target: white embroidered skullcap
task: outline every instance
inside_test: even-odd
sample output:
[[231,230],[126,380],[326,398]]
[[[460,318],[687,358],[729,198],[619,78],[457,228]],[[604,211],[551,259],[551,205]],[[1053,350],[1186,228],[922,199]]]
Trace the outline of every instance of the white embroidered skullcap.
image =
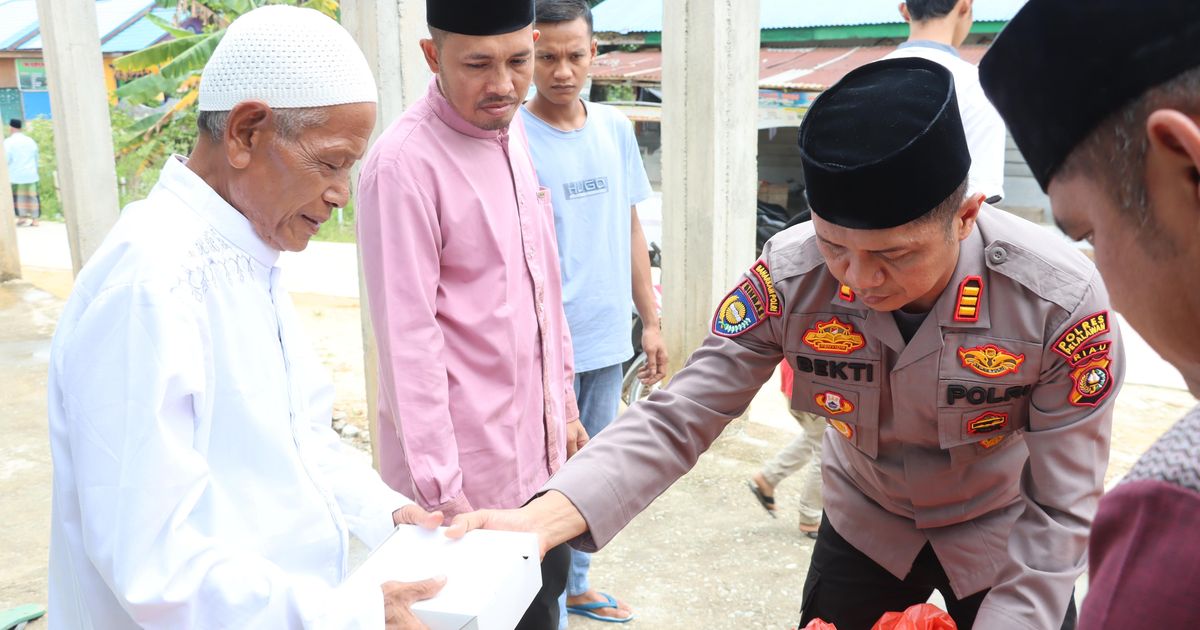
[[347,31],[334,20],[315,10],[283,5],[269,5],[250,11],[232,22],[202,72],[199,90],[199,111],[228,111],[241,102],[260,99],[272,108],[306,108],[378,101],[376,84],[363,53]]

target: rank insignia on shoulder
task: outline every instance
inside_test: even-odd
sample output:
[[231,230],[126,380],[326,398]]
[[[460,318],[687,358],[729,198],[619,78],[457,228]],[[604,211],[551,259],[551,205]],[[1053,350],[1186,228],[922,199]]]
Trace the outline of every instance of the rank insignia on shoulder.
[[852,440],[854,435],[854,431],[852,427],[844,422],[834,419],[828,419],[829,424],[843,436],[848,440]]
[[1111,361],[1107,356],[1103,355],[1084,362],[1071,372],[1073,386],[1069,395],[1069,400],[1072,405],[1083,407],[1096,407],[1108,396],[1112,389],[1112,377],[1109,368]]
[[982,376],[990,378],[998,378],[1018,371],[1025,358],[1024,354],[1015,355],[1004,348],[991,344],[968,349],[963,347],[958,348],[958,354],[963,366]]
[[751,272],[758,280],[761,284],[765,292],[765,311],[766,315],[776,317],[782,315],[782,303],[777,292],[769,269],[765,262],[759,260],[752,268]]
[[815,400],[818,406],[827,412],[831,415],[838,415],[853,412],[855,408],[853,404],[842,395],[832,391],[826,391],[815,396]]
[[850,302],[855,302],[856,297],[853,291],[849,286],[845,284],[841,284],[839,291],[839,296],[843,301]]
[[969,276],[962,281],[959,288],[954,315],[954,321],[972,323],[977,322],[979,318],[979,309],[983,296],[983,282],[981,276]]
[[802,342],[818,352],[847,355],[865,347],[865,339],[863,335],[855,332],[852,325],[841,321],[834,315],[829,321],[818,321],[813,328],[806,331]]
[[745,280],[723,300],[713,320],[712,330],[715,334],[726,337],[737,337],[752,329],[764,321],[765,313],[762,299],[757,290],[749,280]]
[[1003,429],[1008,426],[1009,418],[1009,414],[988,411],[975,418],[968,421],[966,427],[968,434],[973,436],[996,432]]
[[1110,332],[1109,315],[1107,311],[1102,311],[1084,318],[1073,325],[1055,341],[1053,350],[1069,361],[1073,359],[1075,354],[1085,343],[1098,336]]

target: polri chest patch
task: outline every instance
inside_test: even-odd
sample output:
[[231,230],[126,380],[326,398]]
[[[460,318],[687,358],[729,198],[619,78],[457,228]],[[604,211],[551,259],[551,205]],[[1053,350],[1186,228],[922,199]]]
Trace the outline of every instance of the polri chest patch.
[[843,322],[834,316],[828,321],[819,321],[810,329],[806,331],[802,339],[803,343],[818,352],[832,354],[849,355],[865,346],[865,339],[863,335],[855,331],[853,325]]
[[1018,372],[1021,365],[1025,360],[1025,354],[1016,354],[994,344],[988,344],[971,348],[959,347],[958,356],[963,366],[975,373],[988,378],[997,378]]

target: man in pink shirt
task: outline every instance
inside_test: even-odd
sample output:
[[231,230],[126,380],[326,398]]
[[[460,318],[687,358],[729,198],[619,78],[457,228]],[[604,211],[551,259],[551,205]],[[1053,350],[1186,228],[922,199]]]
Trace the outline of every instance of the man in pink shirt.
[[[426,0],[431,38],[420,43],[434,78],[426,95],[386,130],[369,153],[360,174],[358,232],[379,356],[380,468],[385,481],[429,510],[440,510],[448,517],[482,508],[514,508],[523,505],[586,439],[574,397],[571,345],[564,310],[550,191],[538,187],[522,121],[514,118],[532,79],[535,33],[533,0]],[[543,565],[543,589],[518,628],[557,628],[557,596],[564,589],[569,553],[565,547],[548,554]]]

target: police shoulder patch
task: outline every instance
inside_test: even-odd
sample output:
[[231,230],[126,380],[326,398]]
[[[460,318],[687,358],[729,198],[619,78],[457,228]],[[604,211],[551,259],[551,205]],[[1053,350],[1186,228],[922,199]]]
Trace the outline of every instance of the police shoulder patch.
[[761,324],[765,319],[766,313],[762,297],[751,281],[745,280],[723,300],[714,317],[712,328],[713,333],[725,337],[733,338],[741,335]]
[[953,319],[958,322],[971,323],[978,322],[984,287],[982,278],[978,276],[969,276],[962,281],[959,288]]
[[1056,340],[1053,347],[1054,351],[1069,361],[1073,359],[1076,352],[1087,342],[1110,331],[1109,315],[1107,311],[1101,311],[1080,320],[1074,324]]
[[766,315],[776,317],[782,315],[783,309],[781,300],[776,290],[771,273],[766,263],[760,260],[752,267],[751,272],[758,280],[761,284],[764,291],[765,309]]
[[1096,407],[1111,393],[1113,386],[1112,377],[1110,369],[1111,361],[1106,354],[1096,356],[1080,364],[1071,372],[1072,388],[1068,398],[1071,405],[1083,407]]

